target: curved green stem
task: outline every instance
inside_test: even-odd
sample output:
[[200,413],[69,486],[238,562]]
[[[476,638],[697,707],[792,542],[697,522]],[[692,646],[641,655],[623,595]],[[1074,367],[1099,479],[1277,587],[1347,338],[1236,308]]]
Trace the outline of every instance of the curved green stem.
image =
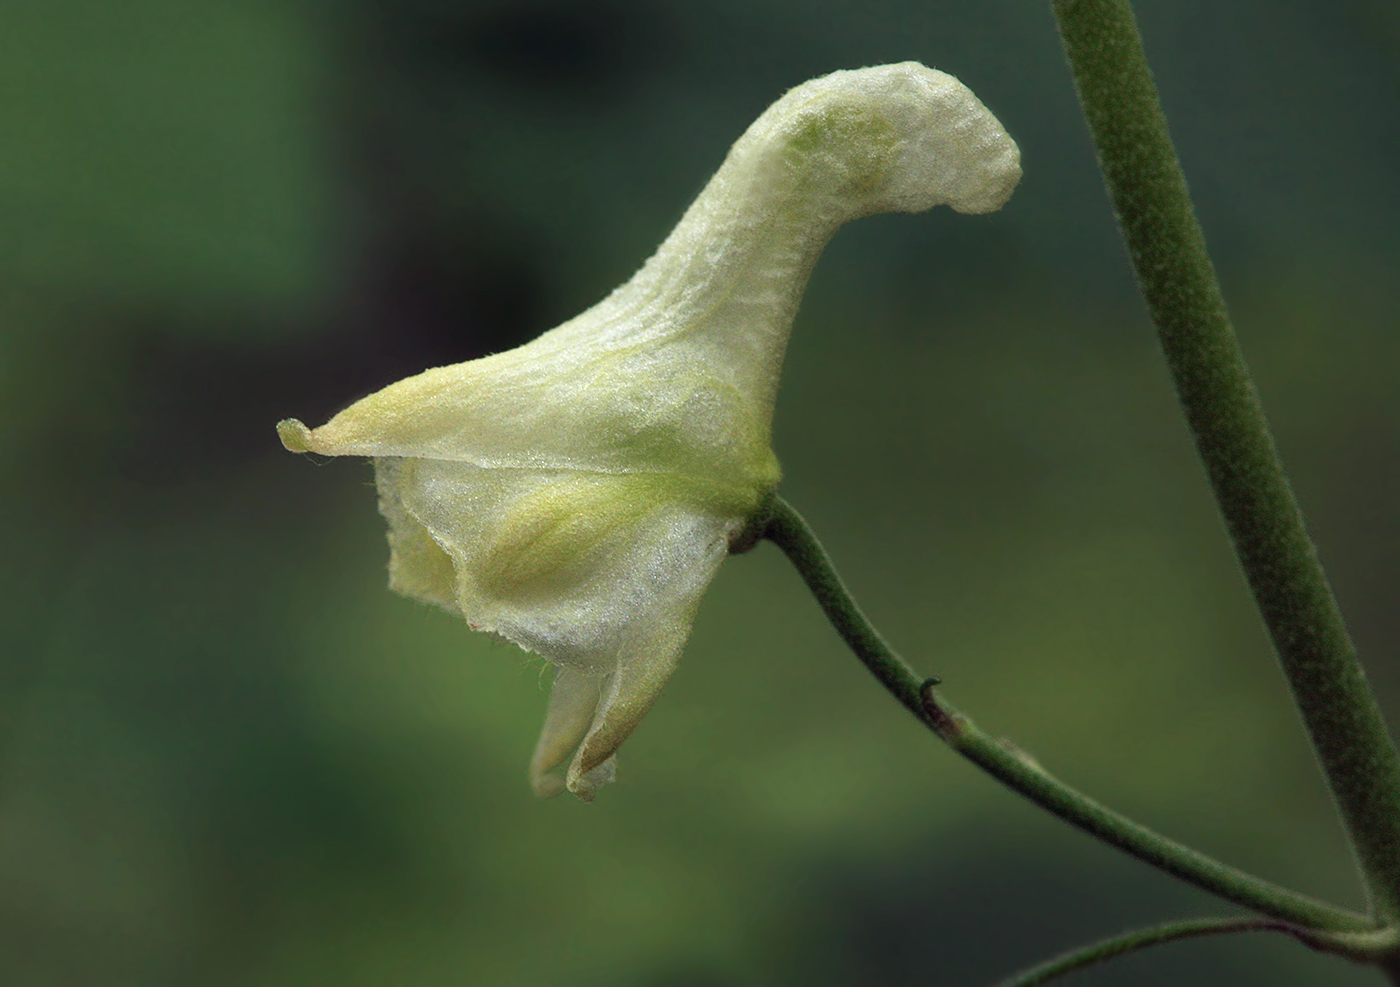
[[1098,803],[1060,781],[1011,745],[983,734],[961,713],[933,695],[931,685],[919,676],[894,652],[869,622],[847,590],[813,531],[797,511],[779,496],[774,498],[765,536],[787,555],[844,641],[892,695],[955,750],[1011,788],[1076,827],[1152,865],[1223,898],[1277,919],[1317,929],[1358,932],[1372,930],[1375,924],[1363,916],[1291,891],[1239,870],[1178,843]]
[[1102,841],[1202,889],[1273,918],[1313,928],[1343,931],[1370,931],[1374,924],[1366,917],[1307,897],[1231,866],[1173,840],[1101,804],[1054,777],[1029,756],[1004,739],[991,737],[979,729],[970,719],[934,695],[930,687],[925,692],[927,718],[935,730],[956,751],[1013,790]]
[[1372,910],[1391,920],[1400,917],[1400,760],[1370,689],[1278,456],[1261,405],[1237,341],[1169,134],[1129,0],[1053,0],[1054,12],[1112,201],[1188,422],[1237,553],[1342,816],[1367,884]]
[[1208,918],[1175,921],[1132,931],[1072,950],[1000,982],[996,987],[1035,987],[1063,975],[1130,953],[1161,944],[1207,936],[1263,931],[1281,932],[1314,949],[1341,954],[1357,960],[1373,960],[1383,951],[1395,947],[1395,930],[1388,929],[1367,933],[1320,934],[1279,921],[1245,918]]
[[1296,932],[1293,927],[1281,922],[1259,919],[1230,919],[1209,918],[1176,921],[1133,931],[1066,952],[1032,968],[1020,972],[1000,982],[996,987],[1036,987],[1060,976],[1127,954],[1157,945],[1199,937],[1262,931]]

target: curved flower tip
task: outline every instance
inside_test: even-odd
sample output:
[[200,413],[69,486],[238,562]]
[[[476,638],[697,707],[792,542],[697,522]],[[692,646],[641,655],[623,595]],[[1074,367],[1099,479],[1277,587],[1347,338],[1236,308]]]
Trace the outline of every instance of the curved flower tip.
[[418,374],[357,402],[314,431],[292,418],[277,425],[289,451],[373,457],[381,512],[389,523],[391,589],[462,616],[473,628],[501,635],[558,666],[546,721],[531,763],[531,784],[542,797],[568,790],[586,799],[614,777],[615,753],[651,706],[679,659],[705,589],[774,489],[780,475],[769,439],[780,368],[793,316],[816,258],[839,224],[858,216],[947,204],[962,212],[986,212],[1003,204],[1021,175],[1016,145],[972,93],[949,75],[909,63],[830,74],[793,89],[750,126],[674,231],[634,277],[593,308],[516,350]]
[[311,442],[311,430],[298,419],[290,418],[278,422],[276,427],[278,435],[284,446],[287,450],[296,453],[306,453],[312,451]]

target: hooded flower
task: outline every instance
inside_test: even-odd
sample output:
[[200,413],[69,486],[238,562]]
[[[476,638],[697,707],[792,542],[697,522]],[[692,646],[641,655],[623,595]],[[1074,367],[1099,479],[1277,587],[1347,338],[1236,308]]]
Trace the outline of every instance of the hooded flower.
[[650,707],[678,661],[702,595],[729,551],[746,537],[780,476],[769,437],[781,363],[799,298],[819,253],[841,223],[860,216],[947,204],[966,214],[996,210],[1009,196],[1020,176],[1017,146],[970,91],[950,75],[911,62],[826,75],[789,91],[748,129],[668,238],[632,279],[589,310],[517,349],[410,377],[359,401],[314,431],[293,418],[277,428],[291,451],[373,457],[381,512],[389,523],[391,589],[462,616],[474,629],[495,633],[557,665],[546,721],[530,767],[534,789],[543,796],[567,789],[586,799],[612,778],[615,752]]

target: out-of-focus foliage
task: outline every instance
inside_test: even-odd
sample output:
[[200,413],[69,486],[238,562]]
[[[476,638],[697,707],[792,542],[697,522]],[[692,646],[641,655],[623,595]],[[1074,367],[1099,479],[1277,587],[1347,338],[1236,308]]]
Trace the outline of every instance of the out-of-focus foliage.
[[269,2],[57,0],[40,4],[7,4],[0,18],[0,132],[7,134],[0,166],[0,211],[6,234],[0,242],[0,266],[20,284],[99,306],[114,304],[159,308],[184,317],[190,308],[267,306],[287,311],[326,286],[335,164],[325,158],[326,122],[318,113],[326,84],[326,45],[296,8]]
[[[1021,142],[1027,178],[1002,214],[875,218],[844,230],[819,266],[794,335],[776,429],[787,494],[817,525],[867,610],[918,667],[941,674],[956,702],[1095,794],[1206,850],[1312,892],[1356,903],[1349,861],[1194,460],[1114,233],[1047,10],[1027,4],[785,3],[264,3],[254,0],[0,5],[0,620],[0,981],[17,985],[435,983],[626,985],[979,983],[1084,938],[1214,905],[1029,811],[935,744],[846,655],[772,548],[727,562],[702,610],[685,660],[596,804],[535,802],[523,776],[548,689],[543,664],[383,590],[386,550],[366,466],[310,463],[281,452],[271,425],[289,413],[316,420],[405,373],[513,345],[583,308],[628,275],[654,247],[745,125],[785,87],[835,68],[914,58],[962,76]],[[1143,3],[1145,37],[1241,333],[1320,546],[1387,708],[1396,710],[1400,564],[1400,343],[1395,334],[1399,146],[1389,124],[1400,28],[1384,3]],[[1370,976],[1277,940],[1176,946],[1094,975],[1097,983],[1361,984]]]

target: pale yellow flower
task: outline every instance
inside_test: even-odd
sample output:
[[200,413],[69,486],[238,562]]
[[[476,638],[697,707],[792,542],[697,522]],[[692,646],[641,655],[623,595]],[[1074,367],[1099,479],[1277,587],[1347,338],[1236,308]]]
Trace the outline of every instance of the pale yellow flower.
[[[421,373],[359,401],[316,430],[290,419],[277,428],[290,451],[374,457],[381,511],[389,523],[391,589],[463,616],[473,628],[501,635],[558,666],[546,720],[530,769],[534,788],[541,796],[567,789],[586,799],[613,776],[614,754],[653,702],[677,663],[704,591],[735,542],[745,537],[780,477],[769,436],[781,365],[794,314],[817,256],[841,223],[860,216],[947,204],[966,214],[996,210],[1020,178],[1018,149],[993,116],[956,78],[910,63],[829,74],[791,90],[749,128],[669,237],[633,278],[593,308],[513,351]],[[573,755],[565,776],[554,774]]]

